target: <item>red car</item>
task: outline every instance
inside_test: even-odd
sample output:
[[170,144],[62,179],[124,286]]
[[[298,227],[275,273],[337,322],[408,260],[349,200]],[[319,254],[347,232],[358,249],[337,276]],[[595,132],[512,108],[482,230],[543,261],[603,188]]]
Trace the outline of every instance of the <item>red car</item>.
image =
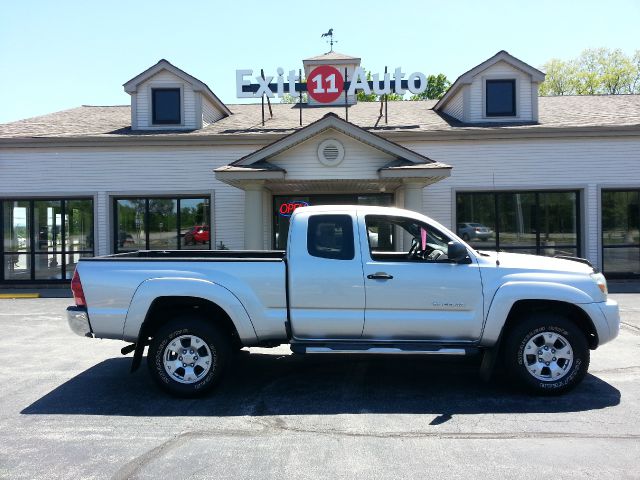
[[197,225],[190,228],[184,235],[184,241],[185,245],[195,245],[199,243],[204,244],[208,244],[210,240],[210,227],[205,225]]

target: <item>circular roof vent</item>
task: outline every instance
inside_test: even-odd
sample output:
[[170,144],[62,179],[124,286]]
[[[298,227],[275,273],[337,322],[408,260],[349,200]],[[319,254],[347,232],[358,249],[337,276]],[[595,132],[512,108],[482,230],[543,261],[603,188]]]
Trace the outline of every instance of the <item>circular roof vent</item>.
[[344,160],[344,146],[338,141],[333,139],[329,139],[321,142],[318,148],[318,159],[323,165],[333,167],[338,165]]

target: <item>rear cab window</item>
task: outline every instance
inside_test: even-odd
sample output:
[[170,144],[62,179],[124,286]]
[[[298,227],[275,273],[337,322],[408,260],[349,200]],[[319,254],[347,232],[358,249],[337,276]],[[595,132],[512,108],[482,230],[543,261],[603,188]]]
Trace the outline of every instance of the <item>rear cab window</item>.
[[307,248],[309,255],[322,258],[340,260],[353,260],[355,255],[353,228],[353,221],[350,215],[344,215],[337,214],[333,215],[314,215],[309,217],[307,235]]

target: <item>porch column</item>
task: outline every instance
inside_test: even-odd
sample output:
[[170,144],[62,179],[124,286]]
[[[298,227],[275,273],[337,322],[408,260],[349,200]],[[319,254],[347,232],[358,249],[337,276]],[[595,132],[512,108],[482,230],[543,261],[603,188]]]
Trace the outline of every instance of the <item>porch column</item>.
[[244,248],[250,250],[260,250],[264,248],[263,241],[264,234],[263,217],[263,199],[264,181],[257,181],[244,184],[245,198],[244,227]]
[[[423,196],[424,180],[419,180],[403,179],[404,189],[404,209],[411,210],[422,214],[423,206]],[[403,245],[404,251],[408,251],[411,246],[411,236],[407,234],[403,236]]]
[[422,213],[423,207],[423,194],[424,182],[419,180],[418,181],[404,180],[405,190],[404,208],[410,210],[420,213]]

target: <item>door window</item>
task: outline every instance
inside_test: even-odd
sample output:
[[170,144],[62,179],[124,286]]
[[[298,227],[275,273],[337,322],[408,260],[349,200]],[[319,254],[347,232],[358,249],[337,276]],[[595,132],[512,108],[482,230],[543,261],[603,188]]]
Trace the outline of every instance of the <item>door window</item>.
[[391,216],[367,215],[365,219],[370,255],[373,260],[414,261],[447,261],[448,244],[450,239],[437,229],[427,224],[411,218]]

